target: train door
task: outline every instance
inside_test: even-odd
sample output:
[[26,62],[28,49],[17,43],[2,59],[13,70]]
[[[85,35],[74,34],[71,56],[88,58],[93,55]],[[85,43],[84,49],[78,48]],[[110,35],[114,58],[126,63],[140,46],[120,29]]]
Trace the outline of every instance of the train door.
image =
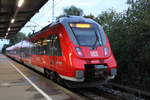
[[49,61],[50,63],[50,56],[49,58],[50,54],[50,40],[51,42],[50,38],[44,38],[42,41],[42,59],[41,57],[43,67],[49,68],[50,64]]
[[40,54],[40,61],[41,59],[40,66],[42,67],[46,66],[46,60],[47,56],[46,58],[46,52],[47,40],[44,38],[42,38],[41,41]]
[[55,70],[55,66],[56,62],[55,63],[56,59],[55,54],[55,49],[54,45],[55,41],[55,35],[50,35],[49,39],[50,37],[49,50],[49,57],[50,69]]
[[42,50],[41,49],[42,41],[40,40],[36,41],[35,40],[34,47],[34,54],[32,56],[32,64],[37,66],[41,66],[41,52]]
[[53,57],[55,64],[54,62],[55,66],[55,68],[58,72],[60,68],[60,64],[61,66],[62,64],[61,58],[62,54],[60,46],[59,36],[58,35],[54,35],[53,40],[53,55],[54,59]]
[[49,36],[49,41],[48,39],[49,42],[47,44],[47,56],[48,54],[47,58],[47,62],[48,62],[46,66],[48,69],[48,66],[50,70],[56,70],[56,67],[58,64],[59,57],[57,56],[63,55],[61,53],[59,40],[57,35],[54,34]]
[[50,49],[51,53],[52,57],[51,55],[51,61],[50,61],[52,66],[53,66],[54,69],[56,69],[56,67],[58,64],[59,57],[57,57],[61,55],[61,52],[59,40],[58,36],[54,34],[54,35],[51,36],[51,42],[52,40],[51,47],[50,46],[51,50]]

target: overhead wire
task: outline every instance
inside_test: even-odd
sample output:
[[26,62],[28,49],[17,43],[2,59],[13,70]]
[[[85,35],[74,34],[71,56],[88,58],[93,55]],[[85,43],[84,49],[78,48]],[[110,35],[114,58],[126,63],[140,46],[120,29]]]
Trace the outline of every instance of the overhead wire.
[[55,6],[59,5],[63,0],[59,0],[56,4],[55,2]]
[[[50,5],[51,2],[49,2],[45,4],[43,8],[42,8],[40,12],[45,12],[41,14],[42,13],[37,14],[35,18],[35,19],[39,19],[44,15],[46,14],[48,9],[47,10],[47,5]],[[26,28],[30,28],[31,31],[33,29],[31,27],[34,26],[34,25],[31,24],[32,23],[36,25],[36,27],[40,26],[38,27],[43,28],[44,26],[39,24],[39,23],[36,22],[32,20],[30,20],[30,21],[30,25],[29,26],[32,26],[30,27],[28,27]],[[63,0],[60,0],[56,2],[54,6],[55,6],[55,7],[59,5]],[[50,8],[49,12],[51,10]],[[46,21],[49,22],[51,21]],[[48,0],[50,1],[52,0]],[[35,28],[34,27],[34,29],[35,29]]]
[[30,21],[30,22],[39,26],[42,28],[43,26],[38,23],[34,22],[35,21]]

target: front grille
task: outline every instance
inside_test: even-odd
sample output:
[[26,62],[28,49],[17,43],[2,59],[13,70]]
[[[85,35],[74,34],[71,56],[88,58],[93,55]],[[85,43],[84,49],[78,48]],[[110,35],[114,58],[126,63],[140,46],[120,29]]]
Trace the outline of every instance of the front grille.
[[84,74],[85,78],[85,82],[86,81],[90,82],[88,81],[92,82],[90,81],[96,81],[105,80],[108,75],[108,73],[107,68],[96,69],[95,66],[97,65],[93,64],[86,64],[85,67],[85,76]]

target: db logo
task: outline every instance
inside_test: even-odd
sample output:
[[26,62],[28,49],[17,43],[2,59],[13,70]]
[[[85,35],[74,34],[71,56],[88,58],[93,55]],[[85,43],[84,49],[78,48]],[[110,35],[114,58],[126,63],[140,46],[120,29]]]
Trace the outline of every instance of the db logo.
[[91,56],[93,57],[97,57],[98,56],[98,52],[96,51],[90,51]]

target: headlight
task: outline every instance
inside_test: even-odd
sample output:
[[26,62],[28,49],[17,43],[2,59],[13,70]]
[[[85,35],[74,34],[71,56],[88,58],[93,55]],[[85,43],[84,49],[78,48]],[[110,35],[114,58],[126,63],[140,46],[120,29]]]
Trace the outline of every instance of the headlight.
[[76,75],[77,80],[78,79],[82,79],[84,76],[84,71],[79,70],[75,72],[77,73],[75,73]]
[[104,52],[105,56],[109,56],[109,48],[108,47],[104,47]]
[[76,53],[77,52],[79,56],[83,56],[83,54],[80,48],[78,46],[76,49]]
[[117,70],[118,69],[115,68],[111,69],[111,75],[117,75]]

